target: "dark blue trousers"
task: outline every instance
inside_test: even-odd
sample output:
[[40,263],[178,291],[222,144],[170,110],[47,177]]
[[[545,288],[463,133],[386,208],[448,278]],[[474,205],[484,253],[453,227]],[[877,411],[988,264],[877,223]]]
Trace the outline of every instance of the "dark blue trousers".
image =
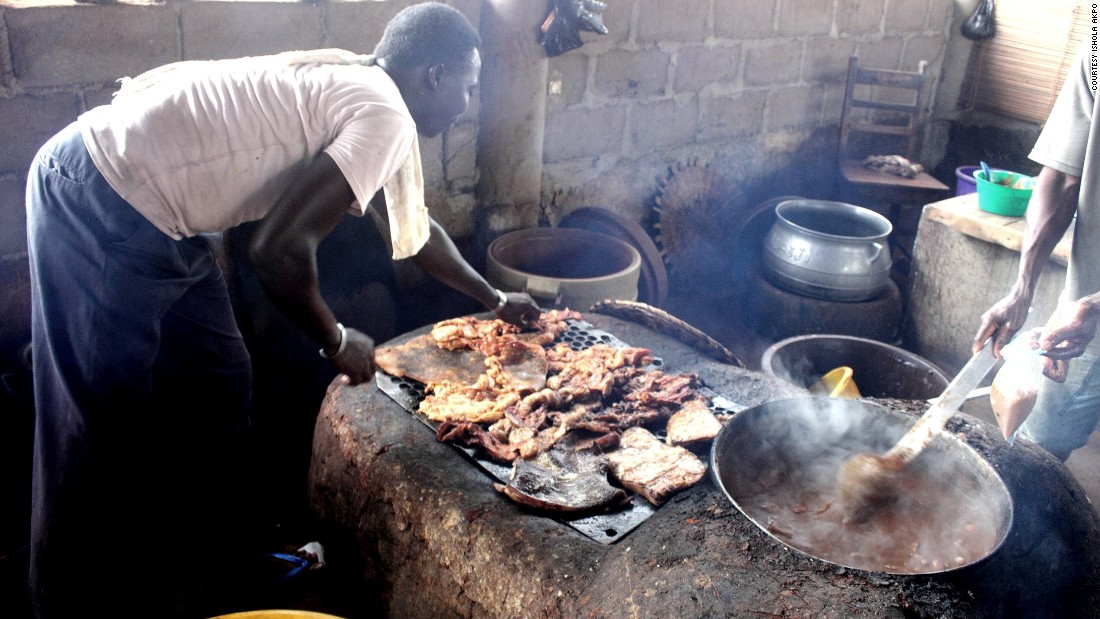
[[33,371],[36,414],[32,495],[30,587],[33,606],[40,617],[112,616],[158,616],[154,607],[164,591],[172,590],[179,569],[192,569],[195,558],[211,561],[209,553],[241,514],[236,505],[248,495],[237,485],[251,391],[251,367],[217,259],[219,236],[200,236],[177,241],[157,230],[110,187],[92,161],[74,124],[43,145],[32,164],[27,185],[27,224],[31,274]]

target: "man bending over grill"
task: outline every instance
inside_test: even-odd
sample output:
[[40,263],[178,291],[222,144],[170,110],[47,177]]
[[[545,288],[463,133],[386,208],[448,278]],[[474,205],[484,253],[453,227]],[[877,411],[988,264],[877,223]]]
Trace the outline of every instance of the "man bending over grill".
[[268,296],[300,328],[351,385],[369,381],[375,370],[373,340],[364,333],[341,326],[319,292],[315,250],[349,209],[361,216],[372,203],[389,222],[393,259],[412,257],[428,274],[483,303],[500,318],[519,323],[540,313],[528,295],[500,293],[467,264],[424,206],[417,135],[434,136],[446,131],[465,110],[480,73],[479,36],[459,11],[435,2],[406,8],[391,21],[371,57],[338,50],[318,50],[236,60],[180,62],[153,70],[123,84],[113,103],[90,110],[44,145],[31,166],[27,191],[36,426],[34,452],[30,578],[32,603],[38,617],[167,616],[167,609],[154,607],[163,589],[192,569],[218,569],[216,530],[231,542],[239,531],[215,520],[234,518],[233,460],[250,405],[251,366],[216,259],[218,233],[244,222],[259,220],[248,252]]

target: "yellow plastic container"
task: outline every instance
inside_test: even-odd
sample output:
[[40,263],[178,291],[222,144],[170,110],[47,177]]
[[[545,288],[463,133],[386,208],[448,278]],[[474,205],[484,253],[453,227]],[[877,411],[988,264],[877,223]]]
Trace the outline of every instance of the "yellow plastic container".
[[977,184],[978,204],[980,209],[992,213],[1012,217],[1020,217],[1024,215],[1030,199],[1035,182],[1032,177],[1012,172],[996,170],[991,170],[992,182],[986,178],[984,171],[980,170],[973,174]]
[[852,399],[861,397],[861,393],[853,379],[853,371],[851,367],[842,366],[829,371],[810,387],[810,392],[836,398],[847,398]]

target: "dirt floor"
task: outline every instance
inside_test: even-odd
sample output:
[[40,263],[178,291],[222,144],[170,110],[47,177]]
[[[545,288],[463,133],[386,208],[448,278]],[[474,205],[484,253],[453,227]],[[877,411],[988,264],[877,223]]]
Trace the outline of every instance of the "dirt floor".
[[[314,611],[349,619],[358,619],[371,616],[369,608],[362,608],[361,586],[338,560],[320,569],[306,569],[289,578],[284,578],[297,565],[260,553],[229,569],[230,576],[215,577],[214,570],[207,572],[195,571],[190,577],[177,582],[176,591],[165,602],[166,611],[154,613],[157,619],[205,619],[230,613],[270,609],[289,609]],[[25,594],[27,553],[24,547],[0,556],[0,617],[11,619],[30,619],[31,615]],[[299,515],[288,513],[273,515],[273,521],[266,524],[271,553],[293,554],[295,550],[308,541],[312,532]],[[218,561],[216,553],[211,553],[210,561]]]

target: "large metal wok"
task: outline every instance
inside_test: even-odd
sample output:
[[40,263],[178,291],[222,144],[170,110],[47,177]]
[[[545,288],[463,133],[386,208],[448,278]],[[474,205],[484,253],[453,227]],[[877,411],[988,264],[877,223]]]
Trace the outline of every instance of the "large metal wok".
[[727,422],[712,444],[711,471],[717,484],[740,511],[775,539],[802,553],[844,567],[895,574],[926,574],[950,571],[982,561],[1000,548],[1012,526],[1013,504],[1007,487],[988,462],[956,436],[942,431],[904,471],[901,498],[862,526],[846,522],[837,493],[836,474],[843,459],[860,452],[883,453],[892,446],[916,420],[871,402],[820,397],[808,397],[767,402],[739,413]]

